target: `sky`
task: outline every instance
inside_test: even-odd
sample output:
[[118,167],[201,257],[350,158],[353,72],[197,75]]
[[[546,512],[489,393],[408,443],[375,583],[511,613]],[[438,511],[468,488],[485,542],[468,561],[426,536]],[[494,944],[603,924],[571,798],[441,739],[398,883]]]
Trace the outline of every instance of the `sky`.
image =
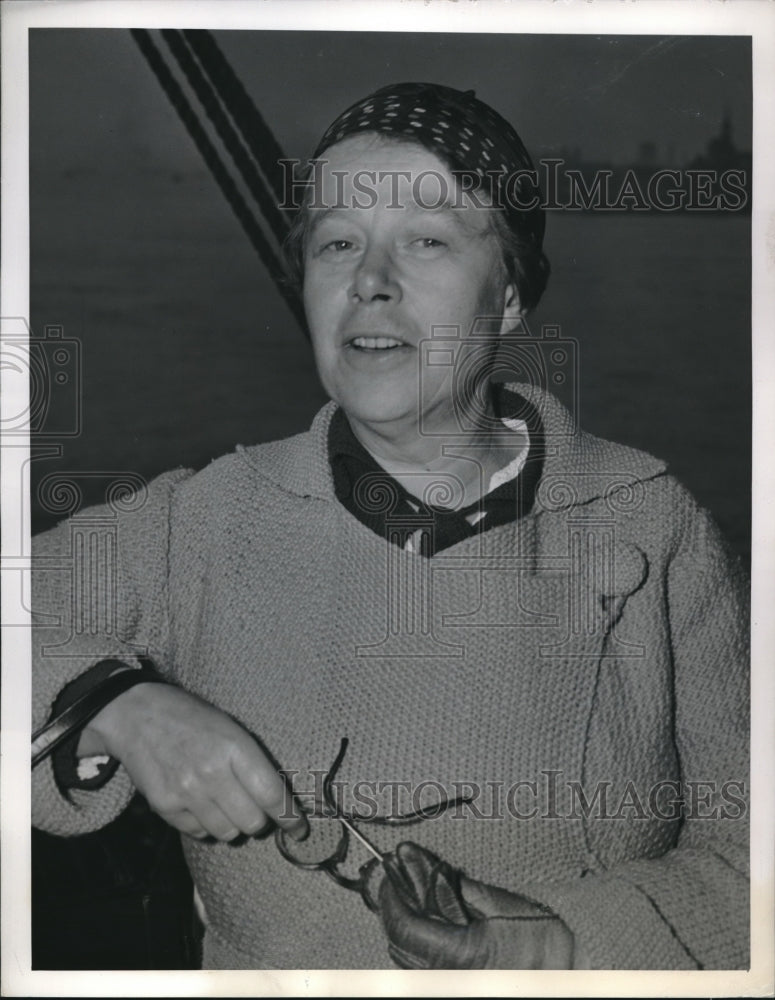
[[[406,79],[428,80],[475,91],[514,124],[536,159],[578,147],[586,160],[632,162],[642,141],[655,141],[660,161],[670,156],[675,166],[684,166],[718,131],[725,111],[731,114],[736,144],[750,150],[751,106],[750,41],[742,36],[637,36],[221,31],[214,35],[289,156],[308,156],[326,125],[348,104],[380,86]],[[181,149],[174,140],[180,127],[128,32],[122,29],[39,29],[31,33],[31,93],[40,131],[54,137],[59,154],[76,167],[116,160],[182,167]],[[197,155],[192,147],[183,153],[198,168]]]

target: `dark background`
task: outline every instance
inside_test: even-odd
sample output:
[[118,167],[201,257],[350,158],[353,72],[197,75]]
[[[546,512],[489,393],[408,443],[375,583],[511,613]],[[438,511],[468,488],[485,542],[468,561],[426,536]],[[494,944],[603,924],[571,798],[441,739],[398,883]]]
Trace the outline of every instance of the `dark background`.
[[[53,325],[78,346],[79,368],[54,399],[42,443],[59,451],[34,458],[31,469],[33,532],[54,524],[64,513],[39,488],[46,477],[58,472],[79,483],[85,503],[103,500],[106,481],[128,471],[147,479],[176,465],[199,467],[238,444],[269,440],[305,429],[324,400],[304,338],[130,36],[125,30],[46,29],[30,31],[31,326],[36,338]],[[751,50],[748,38],[256,32],[215,32],[215,37],[289,157],[307,157],[328,122],[348,104],[383,84],[417,78],[471,89],[515,124],[535,160],[559,156],[574,164],[684,169],[706,155],[725,125],[738,152],[751,150]],[[548,218],[547,249],[554,273],[530,329],[555,324],[579,349],[579,381],[571,387],[586,429],[660,455],[716,517],[734,549],[746,559],[750,551],[750,217],[749,213],[553,213]],[[37,833],[34,843],[35,960],[37,967],[120,967],[173,965],[190,962],[186,875],[178,869],[174,843],[139,805],[106,833],[64,843]],[[59,434],[76,412],[77,434]]]

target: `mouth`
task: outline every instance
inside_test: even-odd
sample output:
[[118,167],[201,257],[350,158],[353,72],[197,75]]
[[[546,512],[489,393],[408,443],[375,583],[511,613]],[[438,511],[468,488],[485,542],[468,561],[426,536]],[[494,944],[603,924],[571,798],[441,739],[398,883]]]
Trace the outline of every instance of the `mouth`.
[[384,335],[359,335],[353,337],[346,341],[346,346],[355,350],[365,352],[388,352],[411,346],[404,341],[395,337]]

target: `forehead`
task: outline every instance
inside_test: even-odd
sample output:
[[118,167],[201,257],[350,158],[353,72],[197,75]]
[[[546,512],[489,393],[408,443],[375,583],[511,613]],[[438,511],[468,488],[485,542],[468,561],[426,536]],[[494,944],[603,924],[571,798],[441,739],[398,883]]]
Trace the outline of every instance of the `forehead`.
[[311,206],[313,219],[317,208],[327,212],[333,209],[371,209],[388,208],[393,211],[404,209],[413,213],[428,211],[439,213],[454,212],[460,222],[478,229],[487,226],[490,209],[485,205],[481,193],[474,201],[463,191],[443,160],[421,144],[376,133],[364,133],[348,137],[324,151],[315,167],[315,197]]
[[365,132],[349,136],[326,149],[320,156],[321,161],[329,163],[333,169],[362,167],[368,169],[392,168],[399,169],[403,167],[448,171],[445,163],[422,143],[394,136],[389,133]]

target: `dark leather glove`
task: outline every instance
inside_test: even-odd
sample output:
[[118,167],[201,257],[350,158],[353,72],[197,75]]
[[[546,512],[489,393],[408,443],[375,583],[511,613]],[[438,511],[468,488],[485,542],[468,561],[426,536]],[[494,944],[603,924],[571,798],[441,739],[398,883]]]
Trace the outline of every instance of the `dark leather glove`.
[[468,879],[462,873],[423,848],[411,842],[404,842],[382,861],[386,876],[379,889],[379,911],[388,940],[388,951],[398,967],[416,969],[566,969],[583,967],[581,963],[574,966],[574,937],[563,922],[547,908],[505,890]]

